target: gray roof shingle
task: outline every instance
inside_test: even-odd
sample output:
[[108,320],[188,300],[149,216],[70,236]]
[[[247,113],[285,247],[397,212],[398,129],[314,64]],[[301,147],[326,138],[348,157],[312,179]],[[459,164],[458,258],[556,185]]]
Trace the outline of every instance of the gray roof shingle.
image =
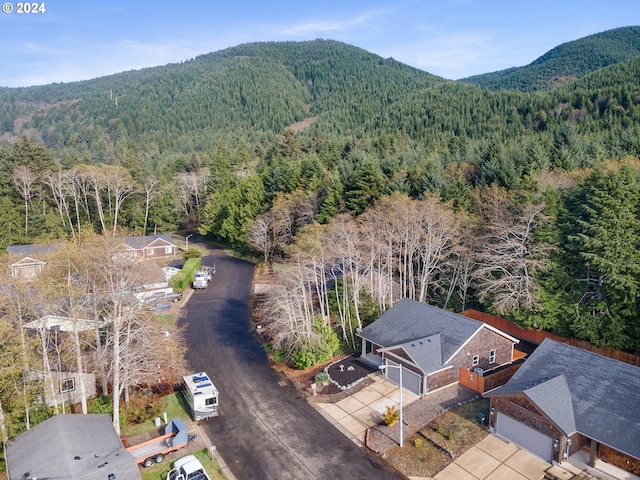
[[116,479],[141,479],[140,473],[135,458],[125,450],[114,428],[108,415],[94,414],[60,414],[50,418],[11,440],[6,446],[6,459],[10,480],[26,478],[27,472],[29,478],[69,478],[85,480],[107,480],[110,474],[114,474]]
[[486,393],[486,397],[524,394],[562,430],[567,434],[577,432],[632,456],[640,459],[640,368],[575,347],[546,338],[524,364],[506,384]]

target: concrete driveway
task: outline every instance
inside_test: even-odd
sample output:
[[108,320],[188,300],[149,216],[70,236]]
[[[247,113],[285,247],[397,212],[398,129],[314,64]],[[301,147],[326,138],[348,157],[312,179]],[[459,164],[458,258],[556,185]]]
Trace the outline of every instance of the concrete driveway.
[[[386,380],[380,372],[370,373],[369,378],[373,380],[372,384],[335,403],[311,402],[325,418],[355,443],[360,446],[365,445],[365,435],[368,428],[379,423],[382,419],[382,415],[388,407],[399,407],[400,401],[400,394],[398,386]],[[416,395],[403,388],[403,408],[419,399]]]
[[[513,444],[506,442],[495,436],[489,435],[450,464],[433,478],[437,480],[538,480],[542,479],[551,465],[539,458],[519,448]],[[573,473],[563,478],[573,478]]]

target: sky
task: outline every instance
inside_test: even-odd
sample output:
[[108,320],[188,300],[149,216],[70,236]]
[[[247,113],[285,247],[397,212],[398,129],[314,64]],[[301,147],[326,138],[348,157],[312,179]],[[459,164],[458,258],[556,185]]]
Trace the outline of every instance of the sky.
[[640,2],[636,0],[380,0],[324,0],[311,2],[282,0],[192,0],[187,2],[159,0],[50,0],[36,2],[38,13],[17,13],[22,4],[0,0],[0,86],[17,87],[84,80],[126,71],[186,61],[199,55],[250,42],[263,41],[301,41],[321,38],[342,41],[386,58],[390,57],[417,68],[448,79],[456,79],[528,64],[559,44],[614,28],[640,24]]

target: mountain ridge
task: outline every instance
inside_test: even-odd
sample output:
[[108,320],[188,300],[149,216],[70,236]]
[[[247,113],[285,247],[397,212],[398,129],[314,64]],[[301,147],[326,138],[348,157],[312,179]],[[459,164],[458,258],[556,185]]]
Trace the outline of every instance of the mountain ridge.
[[629,26],[609,30],[558,45],[527,65],[466,77],[458,81],[494,90],[513,89],[524,91],[548,90],[589,73],[616,63],[628,60],[640,55],[640,26]]

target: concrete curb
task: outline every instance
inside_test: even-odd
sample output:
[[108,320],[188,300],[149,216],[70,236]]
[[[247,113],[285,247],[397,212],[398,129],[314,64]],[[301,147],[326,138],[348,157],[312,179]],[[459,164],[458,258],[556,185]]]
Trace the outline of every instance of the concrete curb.
[[205,446],[209,453],[212,458],[217,461],[219,467],[225,475],[228,480],[237,480],[235,476],[230,469],[220,454],[217,450],[215,445],[211,441],[208,436],[200,426],[199,424],[195,424],[198,431],[198,436],[200,436],[204,442]]

